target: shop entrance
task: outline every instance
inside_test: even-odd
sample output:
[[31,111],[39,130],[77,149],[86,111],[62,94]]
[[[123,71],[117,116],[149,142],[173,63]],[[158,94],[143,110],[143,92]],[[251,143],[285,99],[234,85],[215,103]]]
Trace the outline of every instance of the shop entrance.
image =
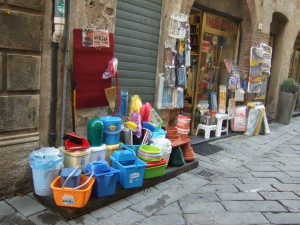
[[[239,22],[207,12],[203,10],[192,9],[190,15],[190,34],[191,56],[192,65],[191,69],[188,73],[188,87],[185,94],[185,102],[184,113],[190,115],[192,119],[192,134],[195,134],[196,129],[201,117],[200,107],[209,105],[210,116],[214,116],[218,109],[214,101],[216,100],[219,93],[220,85],[228,86],[228,73],[224,61],[226,59],[237,62],[237,51],[239,39]],[[208,120],[207,120],[207,125],[213,122]]]

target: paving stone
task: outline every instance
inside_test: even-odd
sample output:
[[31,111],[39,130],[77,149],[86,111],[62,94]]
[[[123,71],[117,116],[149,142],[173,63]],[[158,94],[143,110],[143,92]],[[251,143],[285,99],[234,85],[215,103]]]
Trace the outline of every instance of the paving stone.
[[210,184],[242,184],[241,180],[237,178],[227,178],[221,177],[223,178],[218,178],[213,180]]
[[269,172],[273,172],[280,171],[279,169],[274,166],[270,165],[260,165],[254,166],[250,165],[246,165],[244,166],[252,171],[255,171],[260,172],[258,171]]
[[187,190],[183,188],[171,188],[169,189],[164,191],[155,196],[152,197],[131,206],[130,208],[135,211],[147,217],[151,215],[155,212],[178,200],[187,194],[186,192]]
[[155,224],[164,225],[181,225],[185,224],[184,219],[181,215],[154,215],[152,216],[144,219],[134,224],[135,225],[141,224],[142,225],[151,225]]
[[194,192],[197,193],[214,193],[218,192],[216,193],[225,192],[238,192],[238,189],[233,185],[209,185],[211,184],[207,185],[201,188]]
[[284,207],[277,202],[275,201],[221,201],[222,205],[224,206],[227,211],[244,212],[283,212],[287,211]]
[[177,201],[169,205],[154,213],[154,215],[181,215],[182,213],[182,211],[180,207],[179,206],[178,202]]
[[300,171],[284,171],[285,173],[292,177],[300,178]]
[[154,186],[155,188],[161,191],[163,191],[171,187],[169,183],[165,182],[161,182],[163,183],[160,183]]
[[33,223],[38,224],[47,224],[64,225],[68,225],[68,223],[62,219],[56,214],[48,210],[47,210],[45,211],[44,211],[34,215],[28,217]]
[[299,191],[300,189],[300,184],[274,184],[273,186],[280,191]]
[[30,197],[28,196],[23,196],[21,197],[17,196],[7,200],[8,203],[23,215],[26,217],[40,212],[46,210],[46,208],[41,204],[36,201]]
[[117,212],[117,211],[113,209],[110,207],[106,206],[106,207],[101,208],[94,211],[89,214],[90,215],[99,221],[100,220],[104,219],[111,216]]
[[80,217],[79,217],[69,221],[67,222],[71,225],[95,225],[96,222],[97,224],[97,219],[95,219],[95,218],[88,214],[85,215]]
[[117,213],[112,216],[106,218],[100,221],[98,221],[97,225],[130,225],[135,224],[139,221],[145,218],[145,217],[134,211],[130,209],[124,209],[124,210]]
[[280,200],[281,203],[291,212],[300,212],[300,199],[298,200]]
[[224,213],[206,213],[190,214],[186,214],[185,217],[187,224],[224,224],[233,225],[258,224],[269,224],[268,220],[260,213],[256,212],[226,212]]
[[265,217],[273,224],[299,224],[300,218],[300,213],[275,213],[267,212],[269,213],[264,213]]
[[300,199],[299,196],[298,196],[292,192],[259,192],[259,194],[263,196],[266,200],[270,200],[291,199],[295,200]]
[[237,201],[258,200],[264,200],[258,193],[252,192],[254,193],[246,192],[241,192],[237,193],[217,193],[218,197],[222,200],[220,201],[234,201],[239,200]]
[[179,204],[182,210],[185,214],[193,213],[210,212],[225,212],[225,210],[223,206],[218,202],[213,202],[201,201],[196,199],[192,201],[184,198],[179,200]]
[[[18,212],[16,212],[13,214],[1,215],[0,218],[0,224],[5,225],[32,225],[36,224],[34,223],[28,219]],[[1,212],[2,210],[2,209],[0,210]]]
[[248,184],[272,184],[279,183],[281,182],[274,178],[240,178],[243,183]]
[[212,202],[214,201],[219,202],[220,200],[216,194],[214,193],[198,193],[194,194],[190,194],[185,196],[184,199],[188,201],[199,201],[203,202],[205,201]]
[[[275,166],[281,170],[286,172],[287,171],[295,171],[300,172],[300,166],[295,166],[291,165],[287,166],[286,165],[282,166]],[[300,146],[299,147],[300,149]]]
[[153,187],[149,187],[151,188],[147,188],[141,191],[140,193],[146,196],[146,197],[150,197],[154,195],[155,195],[160,192],[159,190]]
[[134,204],[141,201],[145,200],[147,197],[148,196],[144,196],[146,195],[139,193],[135,193],[137,194],[134,194],[126,198],[125,199],[133,203]]
[[125,199],[121,199],[123,200],[120,200],[110,204],[109,206],[115,210],[118,211],[120,211],[128,207],[133,204],[133,203]]
[[271,191],[277,191],[276,189],[272,187],[268,184],[240,184],[239,186],[239,184],[235,186],[242,192],[254,192]]
[[3,216],[13,214],[15,213],[15,209],[13,208],[4,201],[0,201],[0,217]]
[[193,179],[188,179],[183,181],[185,182],[182,182],[183,188],[188,188],[188,189],[192,194],[193,190],[197,190],[202,187],[209,183],[210,182],[206,180],[195,176]]

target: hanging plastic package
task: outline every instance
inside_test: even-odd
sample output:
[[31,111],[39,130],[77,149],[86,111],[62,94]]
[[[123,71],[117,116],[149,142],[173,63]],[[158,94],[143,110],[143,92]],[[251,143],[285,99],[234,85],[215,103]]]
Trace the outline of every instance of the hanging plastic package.
[[121,99],[120,103],[119,114],[122,120],[123,116],[125,116],[127,115],[128,107],[128,91],[126,90],[121,90]]
[[165,74],[166,82],[166,86],[169,87],[173,88],[175,87],[176,79],[175,71],[175,67],[168,67],[166,68],[165,69]]
[[42,196],[47,196],[52,194],[52,191],[50,187],[51,182],[59,175],[59,169],[61,168],[63,161],[63,155],[60,150],[52,147],[48,147],[44,148],[40,148],[35,150],[30,153],[29,157],[30,165],[32,169],[32,174],[35,194]]
[[178,68],[177,71],[177,87],[180,87],[185,88],[186,86],[186,71],[184,66],[182,66]]
[[102,76],[102,79],[106,79],[111,78],[116,76],[118,63],[118,59],[114,57],[114,58],[111,59],[108,64],[108,68],[105,71]]

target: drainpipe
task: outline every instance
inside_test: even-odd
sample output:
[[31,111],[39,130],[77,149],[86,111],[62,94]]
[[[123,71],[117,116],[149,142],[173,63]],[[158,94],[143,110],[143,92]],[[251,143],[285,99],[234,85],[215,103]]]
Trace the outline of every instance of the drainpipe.
[[66,20],[65,33],[66,31],[65,38],[65,42],[64,61],[64,71],[63,75],[62,94],[62,103],[61,108],[62,106],[61,119],[61,145],[65,144],[64,143],[64,141],[62,138],[65,133],[66,129],[66,105],[67,85],[67,77],[71,69],[69,63],[70,40],[70,25],[69,27],[70,18],[71,0],[66,0]]
[[52,39],[52,71],[51,88],[52,94],[51,92],[50,109],[50,119],[49,142],[49,146],[55,146],[56,141],[57,137],[56,124],[57,98],[57,90],[58,68],[58,51],[60,47],[60,41],[63,35],[64,24],[65,22],[64,16],[65,6],[65,1],[63,0],[55,0],[54,9],[54,31]]

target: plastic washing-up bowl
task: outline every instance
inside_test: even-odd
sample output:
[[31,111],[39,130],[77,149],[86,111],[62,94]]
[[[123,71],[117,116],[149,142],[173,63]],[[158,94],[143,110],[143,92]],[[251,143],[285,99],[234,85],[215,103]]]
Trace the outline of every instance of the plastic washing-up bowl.
[[161,149],[155,146],[143,145],[141,147],[140,145],[139,151],[140,151],[147,154],[159,154],[161,153]]

